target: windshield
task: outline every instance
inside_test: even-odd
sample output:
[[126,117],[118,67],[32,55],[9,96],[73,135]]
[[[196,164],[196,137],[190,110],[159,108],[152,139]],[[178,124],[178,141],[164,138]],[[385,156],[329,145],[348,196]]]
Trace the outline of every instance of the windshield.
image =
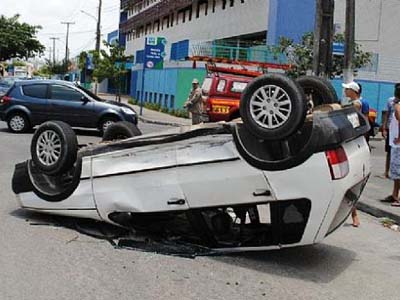
[[104,101],[104,100],[100,98],[92,92],[86,89],[79,85],[76,85],[76,87],[88,95],[95,100],[100,101]]

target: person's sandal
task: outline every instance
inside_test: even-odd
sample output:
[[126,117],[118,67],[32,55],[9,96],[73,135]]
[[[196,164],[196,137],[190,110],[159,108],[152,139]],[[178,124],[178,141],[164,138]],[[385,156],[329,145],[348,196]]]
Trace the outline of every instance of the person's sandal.
[[384,203],[391,203],[396,202],[396,199],[391,195],[390,195],[385,198],[381,200],[380,201]]
[[400,201],[396,200],[398,201],[394,201],[391,205],[391,206],[396,207],[400,207]]

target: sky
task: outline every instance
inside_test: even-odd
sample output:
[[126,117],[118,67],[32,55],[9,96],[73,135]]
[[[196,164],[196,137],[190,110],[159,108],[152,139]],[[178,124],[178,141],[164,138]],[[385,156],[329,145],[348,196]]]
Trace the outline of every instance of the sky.
[[[69,48],[71,57],[77,56],[81,51],[86,50],[94,49],[95,45],[96,20],[81,12],[82,10],[96,17],[99,3],[99,0],[4,0],[0,0],[0,15],[4,15],[10,17],[16,14],[20,14],[20,21],[26,22],[32,25],[41,25],[42,27],[37,36],[40,41],[46,48],[46,57],[49,57],[49,49],[53,43],[49,38],[56,37],[61,39],[56,41],[56,57],[61,60],[65,57],[66,37],[66,25],[61,24],[62,21],[75,22],[75,25],[70,26]],[[103,0],[102,19],[102,38],[104,41],[107,37],[107,33],[118,29],[120,0]]]

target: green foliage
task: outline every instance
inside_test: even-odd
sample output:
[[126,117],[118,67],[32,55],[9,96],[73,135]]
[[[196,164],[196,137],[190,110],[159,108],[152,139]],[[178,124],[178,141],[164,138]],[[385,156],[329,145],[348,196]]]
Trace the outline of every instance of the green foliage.
[[[177,117],[184,118],[189,118],[189,115],[186,109],[169,109],[166,107],[162,107],[160,104],[156,103],[144,102],[144,108],[157,111],[164,113],[166,113]],[[137,100],[131,97],[128,101],[129,104],[134,105],[140,105],[140,101]]]
[[126,63],[130,61],[133,57],[125,55],[125,49],[118,44],[120,43],[116,43],[110,44],[104,41],[104,45],[107,47],[107,51],[102,49],[100,53],[94,51],[90,51],[93,56],[93,63],[94,65],[93,76],[100,82],[105,79],[110,79],[117,88],[118,97],[120,95],[122,87],[122,80],[123,76],[127,73],[126,67]]
[[45,48],[36,37],[37,31],[42,28],[39,26],[33,26],[26,23],[21,23],[18,21],[19,15],[8,18],[2,15],[0,17],[0,61],[4,61],[13,58],[22,58],[27,59],[34,56],[43,54]]
[[[312,32],[311,32],[304,35],[300,44],[295,44],[293,40],[283,37],[281,37],[277,50],[288,55],[290,61],[293,65],[291,70],[287,71],[287,75],[294,77],[305,75],[312,70],[313,62],[313,48],[314,36]],[[364,52],[359,44],[356,43],[355,49],[354,64],[355,75],[357,75],[358,69],[366,66],[371,63],[372,54],[368,52]],[[343,56],[334,55],[332,63],[332,77],[343,76],[344,60]],[[334,42],[344,42],[344,38],[343,34],[336,34],[334,38]]]

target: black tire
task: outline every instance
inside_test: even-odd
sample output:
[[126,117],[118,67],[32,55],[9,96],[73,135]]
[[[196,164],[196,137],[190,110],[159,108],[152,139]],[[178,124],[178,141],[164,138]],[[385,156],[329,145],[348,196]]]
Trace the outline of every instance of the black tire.
[[[109,126],[120,121],[117,117],[110,116],[106,116],[101,119],[99,123],[98,128],[100,132],[100,136],[103,136],[108,126]],[[108,124],[108,125],[105,124],[109,123]]]
[[315,76],[301,76],[296,80],[298,84],[302,87],[305,94],[306,94],[307,100],[308,111],[311,112],[315,107],[326,104],[339,103],[338,96],[333,86],[327,79]]
[[29,131],[31,127],[29,120],[25,113],[19,112],[13,112],[15,113],[11,113],[7,119],[7,124],[10,131],[14,133],[24,133]]
[[77,157],[78,145],[77,138],[71,127],[66,123],[59,121],[50,121],[41,125],[34,134],[31,144],[31,152],[32,160],[37,168],[48,175],[55,175],[62,174],[71,169],[76,161]]
[[[263,140],[283,140],[295,133],[303,124],[306,116],[307,108],[306,98],[302,89],[296,82],[286,76],[278,74],[267,74],[257,78],[250,83],[243,92],[240,104],[240,111],[243,122],[247,129],[254,135]],[[278,95],[272,95],[277,91]],[[254,115],[259,111],[258,115]]]
[[133,137],[142,135],[141,131],[139,130],[137,126],[132,123],[125,121],[120,121],[109,126],[104,133],[102,141],[107,141],[120,140],[127,139]]

